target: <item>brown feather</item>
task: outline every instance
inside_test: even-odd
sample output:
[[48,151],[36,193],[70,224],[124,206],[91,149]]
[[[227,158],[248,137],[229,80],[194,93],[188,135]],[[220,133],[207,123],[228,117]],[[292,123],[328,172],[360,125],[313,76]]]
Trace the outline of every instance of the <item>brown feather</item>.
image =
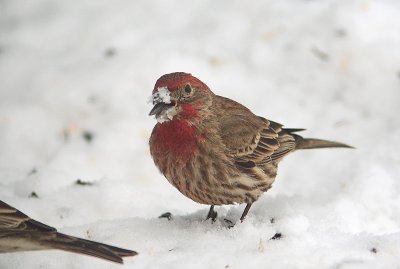
[[108,245],[67,235],[60,233],[54,228],[30,218],[20,211],[10,206],[2,201],[0,201],[0,253],[34,250],[55,249],[63,250],[80,254],[84,254],[111,261],[119,263],[123,263],[122,257],[137,255],[137,252]]
[[[203,94],[201,99],[184,100],[180,105],[180,99],[176,100],[177,110],[182,109],[183,105],[191,104],[193,109],[197,112],[195,117],[183,117],[179,114],[170,122],[179,121],[183,119],[193,134],[185,141],[175,138],[179,136],[179,130],[172,128],[168,131],[171,136],[171,148],[180,146],[186,149],[193,143],[198,147],[183,159],[182,155],[172,150],[157,150],[164,147],[165,139],[154,139],[161,134],[156,125],[150,139],[150,151],[156,165],[168,180],[172,184],[182,193],[196,202],[212,205],[239,203],[247,203],[246,209],[241,218],[244,218],[252,203],[256,201],[262,194],[270,188],[276,177],[278,164],[286,155],[298,149],[329,147],[350,147],[345,144],[323,140],[303,138],[295,133],[305,129],[285,129],[282,124],[265,119],[254,114],[247,108],[239,103],[228,98],[216,95],[206,86],[204,91],[200,83],[196,85],[201,88],[196,92]],[[165,86],[172,91],[176,89],[183,89],[188,82],[193,86],[192,80],[199,80],[187,74],[173,73],[162,76],[156,84]],[[157,86],[153,91],[158,91]]]
[[301,137],[300,139],[296,139],[296,149],[308,149],[327,148],[351,148],[355,148],[351,146],[343,143],[333,141],[317,139],[309,138],[303,138]]

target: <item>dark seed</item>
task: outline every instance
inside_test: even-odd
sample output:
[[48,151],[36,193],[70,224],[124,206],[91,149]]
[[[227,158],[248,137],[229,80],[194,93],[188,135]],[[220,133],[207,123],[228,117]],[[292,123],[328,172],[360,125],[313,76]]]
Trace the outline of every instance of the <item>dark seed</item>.
[[228,229],[233,228],[235,224],[230,220],[225,218],[224,221],[224,222],[227,226]]
[[33,168],[33,170],[32,168],[28,174],[28,176],[29,176],[33,175],[37,173],[37,169],[35,168]]
[[32,191],[30,195],[29,194],[29,198],[39,198],[39,197],[36,192]]
[[82,134],[83,138],[89,143],[92,141],[94,136],[92,132],[88,131],[84,131]]
[[158,217],[161,218],[167,218],[168,221],[172,220],[172,216],[173,217],[172,213],[168,212],[162,214]]
[[84,181],[80,179],[77,179],[75,182],[76,185],[88,186],[92,186],[93,184],[93,182]]
[[273,240],[278,240],[282,238],[282,234],[278,232],[270,239]]
[[375,248],[373,248],[369,250],[373,253],[377,253],[377,249]]
[[312,53],[318,58],[323,61],[328,61],[329,59],[329,55],[325,52],[316,47],[312,47],[311,50]]

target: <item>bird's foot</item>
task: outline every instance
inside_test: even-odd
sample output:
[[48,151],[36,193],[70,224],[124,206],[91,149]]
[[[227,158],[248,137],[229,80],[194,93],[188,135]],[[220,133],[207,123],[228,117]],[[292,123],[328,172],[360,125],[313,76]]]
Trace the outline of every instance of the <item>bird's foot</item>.
[[210,209],[207,215],[206,220],[210,219],[211,218],[213,224],[216,220],[217,216],[218,215],[216,211],[214,211],[214,206],[213,204],[210,208]]
[[243,211],[241,218],[240,216],[240,221],[243,222],[247,214],[250,209],[250,208],[252,205],[252,203],[247,203],[246,208],[245,206],[244,213]]

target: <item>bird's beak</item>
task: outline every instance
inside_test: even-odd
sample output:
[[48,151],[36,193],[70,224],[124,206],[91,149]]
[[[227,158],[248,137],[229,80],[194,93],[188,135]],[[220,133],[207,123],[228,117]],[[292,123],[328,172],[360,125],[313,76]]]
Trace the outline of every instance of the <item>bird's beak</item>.
[[155,104],[151,111],[150,110],[149,116],[156,115],[158,115],[164,111],[174,105],[173,104],[173,103],[168,104],[163,102],[158,102],[160,103]]

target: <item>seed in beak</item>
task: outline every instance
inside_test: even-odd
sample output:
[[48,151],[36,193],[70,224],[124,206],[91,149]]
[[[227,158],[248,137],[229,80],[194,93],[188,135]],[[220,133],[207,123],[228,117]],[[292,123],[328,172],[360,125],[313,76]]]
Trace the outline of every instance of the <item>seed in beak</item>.
[[163,102],[160,102],[156,104],[155,105],[152,109],[149,114],[149,116],[156,115],[160,114],[161,113],[165,110],[169,108],[174,105],[172,103],[168,104],[167,104]]

